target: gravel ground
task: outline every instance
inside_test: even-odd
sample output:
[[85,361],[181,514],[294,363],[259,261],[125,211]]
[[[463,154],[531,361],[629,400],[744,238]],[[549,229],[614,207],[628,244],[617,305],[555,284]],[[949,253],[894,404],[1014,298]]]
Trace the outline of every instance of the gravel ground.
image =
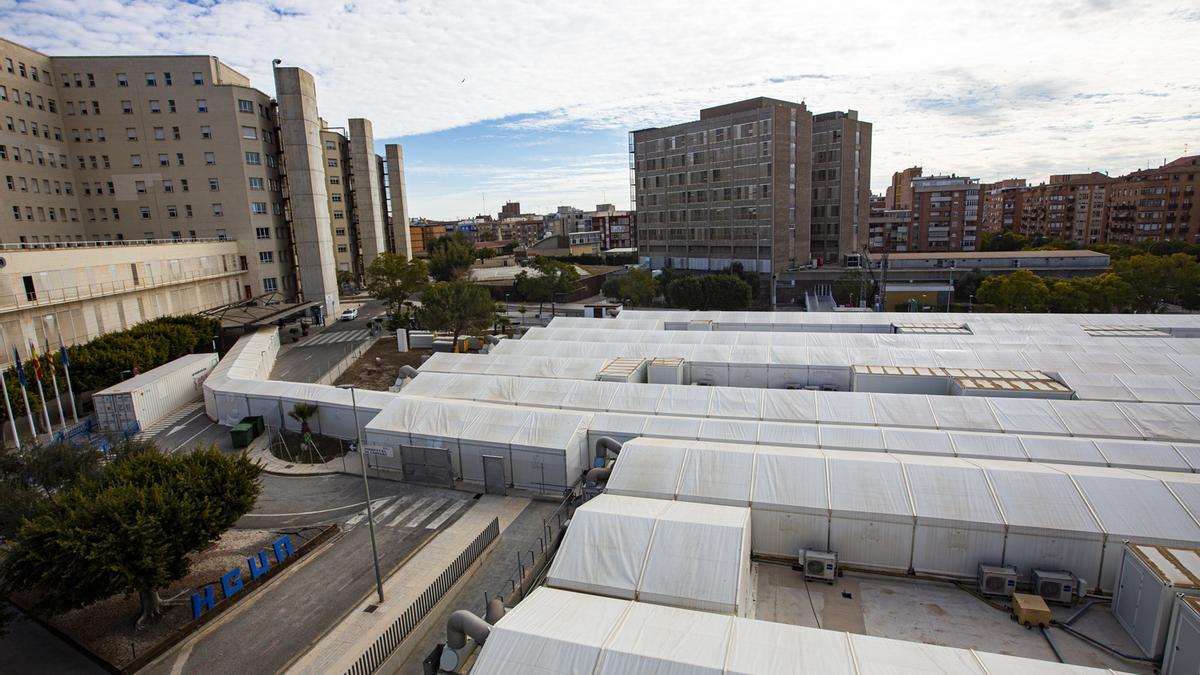
[[405,364],[417,369],[432,352],[428,349],[417,349],[404,353],[397,352],[395,338],[386,336],[374,345],[336,380],[335,384],[353,384],[364,389],[386,391],[395,384],[399,368]]
[[137,595],[117,596],[84,608],[68,612],[50,619],[50,623],[111,663],[122,666],[191,620],[190,590],[211,583],[219,584],[220,575],[236,567],[245,568],[247,558],[270,545],[279,535],[268,530],[230,529],[212,547],[193,556],[190,574],[159,593],[165,599],[184,592],[181,600],[186,604],[168,607],[166,613],[157,621],[139,630],[133,629],[140,612],[140,603]]

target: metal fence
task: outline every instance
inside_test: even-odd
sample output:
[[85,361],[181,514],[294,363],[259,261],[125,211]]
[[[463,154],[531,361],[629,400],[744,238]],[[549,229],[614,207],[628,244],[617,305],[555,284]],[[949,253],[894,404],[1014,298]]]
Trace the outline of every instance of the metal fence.
[[405,611],[346,672],[346,675],[366,675],[375,672],[430,612],[464,573],[499,535],[499,520],[495,518],[421,594]]
[[576,497],[573,492],[565,497],[554,512],[543,518],[542,534],[537,538],[537,550],[517,551],[515,564],[510,574],[501,584],[490,592],[485,591],[483,600],[485,609],[491,598],[498,597],[509,607],[515,606],[520,601],[539,584],[555,554],[559,542],[576,506]]

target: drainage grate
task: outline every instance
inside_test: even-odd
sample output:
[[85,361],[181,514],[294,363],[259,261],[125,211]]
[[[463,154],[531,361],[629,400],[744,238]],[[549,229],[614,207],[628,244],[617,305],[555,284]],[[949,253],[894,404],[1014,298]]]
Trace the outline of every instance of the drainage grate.
[[364,610],[365,613],[374,613],[378,609],[379,605],[375,604],[372,604],[367,606]]

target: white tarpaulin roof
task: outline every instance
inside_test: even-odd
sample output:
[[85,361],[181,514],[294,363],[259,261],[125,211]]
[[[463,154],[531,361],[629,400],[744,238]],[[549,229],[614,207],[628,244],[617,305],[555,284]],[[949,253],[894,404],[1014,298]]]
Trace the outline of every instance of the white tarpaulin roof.
[[546,579],[549,586],[647,602],[725,613],[748,612],[749,584],[749,509],[613,495],[599,495],[576,510]]
[[893,673],[963,673],[997,675],[1117,675],[1113,671],[935,645],[859,635],[660,606],[541,587],[505,614],[492,630],[471,671],[472,675],[581,675],[643,673],[741,675],[881,675]]

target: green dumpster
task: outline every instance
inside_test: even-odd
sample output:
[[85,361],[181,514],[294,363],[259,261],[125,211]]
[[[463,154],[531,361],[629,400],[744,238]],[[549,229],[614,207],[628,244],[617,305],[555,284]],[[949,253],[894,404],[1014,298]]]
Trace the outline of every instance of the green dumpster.
[[249,423],[239,423],[231,428],[230,432],[232,443],[235,448],[243,448],[248,446],[254,438],[253,425]]
[[241,419],[239,423],[252,425],[252,437],[256,437],[262,434],[265,429],[265,425],[263,416],[249,416]]

